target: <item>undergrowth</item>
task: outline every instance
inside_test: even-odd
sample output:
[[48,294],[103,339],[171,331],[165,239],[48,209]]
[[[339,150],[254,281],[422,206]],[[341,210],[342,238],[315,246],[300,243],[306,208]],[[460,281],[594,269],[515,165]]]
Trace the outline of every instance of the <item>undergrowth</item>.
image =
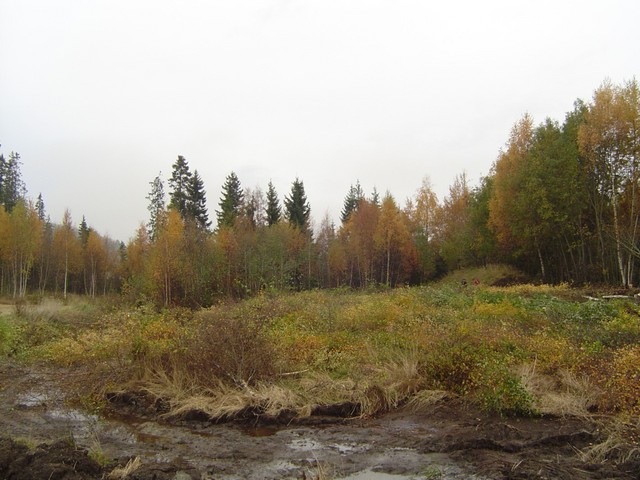
[[106,389],[139,388],[168,401],[171,407],[169,414],[180,415],[197,408],[213,418],[229,417],[248,408],[274,416],[286,411],[303,417],[319,406],[340,403],[357,405],[356,414],[371,415],[406,405],[425,409],[444,398],[460,397],[502,415],[586,415],[592,411],[640,414],[640,308],[631,300],[594,301],[567,286],[528,285],[492,286],[503,272],[479,270],[446,278],[440,284],[375,292],[315,291],[262,295],[236,303],[224,304],[197,312],[181,309],[157,311],[150,307],[120,308],[42,303],[16,314],[0,316],[0,354],[27,361],[45,361],[64,366],[86,366],[97,373],[93,395],[100,396]]

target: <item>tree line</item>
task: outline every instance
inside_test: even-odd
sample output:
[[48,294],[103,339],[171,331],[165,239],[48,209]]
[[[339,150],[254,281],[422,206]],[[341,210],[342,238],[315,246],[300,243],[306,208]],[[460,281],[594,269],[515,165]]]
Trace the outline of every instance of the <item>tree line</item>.
[[149,219],[126,245],[101,236],[83,222],[75,229],[67,212],[61,223],[54,225],[46,218],[41,194],[35,203],[26,200],[26,189],[19,176],[20,155],[12,152],[7,160],[0,156],[0,257],[2,261],[2,293],[20,296],[31,290],[95,294],[118,291],[134,299],[153,302],[159,305],[208,305],[223,297],[243,297],[267,290],[349,287],[392,286],[427,282],[453,269],[496,262],[510,263],[545,282],[604,283],[629,287],[638,283],[640,193],[638,188],[640,136],[640,98],[636,79],[618,86],[606,80],[587,103],[578,99],[562,124],[549,118],[537,126],[527,113],[516,124],[488,174],[473,188],[464,173],[458,175],[441,202],[426,176],[413,196],[400,205],[390,192],[366,194],[357,180],[346,192],[338,226],[327,215],[314,226],[302,179],[296,178],[282,201],[271,182],[265,188],[244,188],[234,171],[224,179],[214,221],[209,216],[203,179],[181,155],[173,164],[166,193],[161,173],[151,182],[148,200]]
[[124,255],[124,245],[100,234],[88,226],[84,218],[77,228],[73,225],[70,213],[66,210],[60,224],[54,224],[46,213],[43,197],[40,193],[35,202],[27,198],[27,190],[20,171],[21,162],[19,153],[11,152],[7,159],[0,153],[0,252],[0,294],[22,299],[31,291],[40,294],[51,293],[65,297],[71,292],[87,294],[93,296],[119,291],[121,279],[121,261]]

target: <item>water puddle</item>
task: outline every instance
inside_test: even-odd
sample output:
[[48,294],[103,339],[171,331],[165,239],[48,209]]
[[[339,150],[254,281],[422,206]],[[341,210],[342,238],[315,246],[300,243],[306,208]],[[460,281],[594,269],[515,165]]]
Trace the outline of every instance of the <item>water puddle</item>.
[[283,429],[275,426],[253,426],[251,427],[243,427],[239,429],[242,433],[251,437],[266,437],[273,436]]
[[378,419],[364,427],[352,425],[334,425],[324,428],[265,426],[240,427],[235,426],[203,424],[180,426],[161,422],[144,420],[133,416],[113,414],[106,417],[98,417],[70,407],[64,403],[64,394],[53,387],[48,389],[46,383],[38,382],[37,388],[7,396],[7,392],[0,392],[0,418],[10,415],[12,420],[7,422],[7,434],[16,436],[35,435],[43,440],[71,436],[84,448],[93,448],[96,444],[112,459],[127,459],[137,455],[144,464],[162,464],[181,471],[198,472],[196,478],[230,479],[239,477],[255,480],[289,478],[317,478],[323,475],[344,479],[405,480],[424,478],[425,466],[436,465],[437,478],[444,479],[470,478],[447,457],[424,454],[402,442],[412,436],[430,436],[425,426],[403,421],[394,423]]

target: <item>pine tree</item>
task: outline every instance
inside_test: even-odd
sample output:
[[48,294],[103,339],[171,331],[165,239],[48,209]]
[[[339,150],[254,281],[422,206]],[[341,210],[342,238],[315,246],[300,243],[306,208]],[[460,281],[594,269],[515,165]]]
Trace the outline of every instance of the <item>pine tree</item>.
[[281,220],[281,208],[278,197],[277,193],[271,181],[270,181],[268,185],[267,198],[267,205],[265,210],[267,223],[269,227],[276,224]]
[[343,224],[347,222],[352,212],[356,210],[361,200],[365,198],[361,186],[358,180],[356,185],[351,185],[348,193],[346,197],[345,197],[343,209],[341,213],[341,220]]
[[148,234],[152,241],[155,241],[159,232],[164,226],[166,219],[166,211],[164,187],[160,172],[156,178],[151,182],[149,182],[151,186],[151,190],[149,194],[146,198],[149,200],[149,204],[147,208],[150,214],[150,219],[147,225],[148,229]]
[[187,213],[189,218],[193,220],[198,228],[203,231],[207,231],[212,223],[209,220],[206,205],[206,193],[204,189],[204,184],[197,170],[196,169],[190,181],[187,185],[187,191],[188,195],[187,204]]
[[227,177],[222,188],[222,196],[219,203],[220,209],[217,213],[218,224],[218,228],[225,226],[233,226],[235,220],[241,212],[244,197],[238,177],[233,171]]
[[304,188],[303,182],[296,178],[292,185],[290,197],[285,197],[284,203],[285,205],[287,219],[291,225],[303,231],[309,230],[310,207],[307,200]]
[[188,192],[189,185],[192,181],[192,175],[189,168],[188,163],[183,156],[179,156],[172,167],[172,175],[169,181],[169,185],[171,189],[169,207],[177,210],[183,219],[187,218],[188,214],[187,206],[189,197]]

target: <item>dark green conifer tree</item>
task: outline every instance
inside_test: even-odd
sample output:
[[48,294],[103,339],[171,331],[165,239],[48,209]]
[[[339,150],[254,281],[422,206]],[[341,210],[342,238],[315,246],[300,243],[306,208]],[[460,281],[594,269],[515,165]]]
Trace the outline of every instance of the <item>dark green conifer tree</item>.
[[165,223],[166,217],[166,210],[164,188],[164,184],[161,178],[161,171],[156,178],[151,182],[148,183],[151,185],[151,190],[148,196],[146,197],[149,201],[148,210],[151,218],[147,224],[149,236],[153,242],[157,239],[158,235]]
[[89,228],[87,223],[84,215],[83,214],[82,220],[78,228],[78,234],[80,239],[83,246],[86,246],[91,229]]
[[43,193],[39,193],[35,205],[36,211],[38,215],[38,218],[43,222],[45,222],[46,218],[45,208],[43,199],[42,194]]
[[211,224],[208,215],[206,204],[206,192],[204,188],[204,184],[197,170],[195,170],[191,179],[187,186],[188,199],[187,204],[187,211],[188,217],[194,221],[197,228],[203,231],[207,231]]
[[341,213],[341,220],[343,224],[347,222],[350,216],[353,211],[357,210],[359,202],[364,199],[364,193],[358,180],[356,185],[351,185],[348,193],[346,197],[345,197],[343,209]]
[[277,224],[281,218],[281,208],[278,197],[277,193],[271,181],[270,181],[268,185],[267,198],[266,196],[267,203],[265,211],[267,224],[269,226]]
[[374,186],[370,201],[371,201],[371,203],[377,207],[380,207],[380,199],[379,194],[376,187]]
[[21,178],[20,165],[20,155],[16,152],[11,152],[6,160],[0,154],[0,201],[4,206],[7,212],[11,212],[19,200],[24,198],[26,194],[26,188]]
[[216,211],[218,223],[218,228],[225,226],[230,227],[234,225],[235,220],[241,212],[244,197],[240,182],[237,176],[233,171],[227,177],[222,187],[222,196],[219,203],[220,209]]
[[291,193],[289,197],[285,197],[284,201],[287,219],[291,225],[303,231],[307,231],[309,227],[310,211],[310,207],[306,197],[303,182],[296,178],[292,185]]
[[178,158],[172,167],[172,174],[169,183],[171,190],[169,207],[177,210],[183,219],[186,219],[188,215],[188,211],[187,207],[189,198],[188,190],[192,175],[189,168],[188,163],[183,156],[178,156]]

